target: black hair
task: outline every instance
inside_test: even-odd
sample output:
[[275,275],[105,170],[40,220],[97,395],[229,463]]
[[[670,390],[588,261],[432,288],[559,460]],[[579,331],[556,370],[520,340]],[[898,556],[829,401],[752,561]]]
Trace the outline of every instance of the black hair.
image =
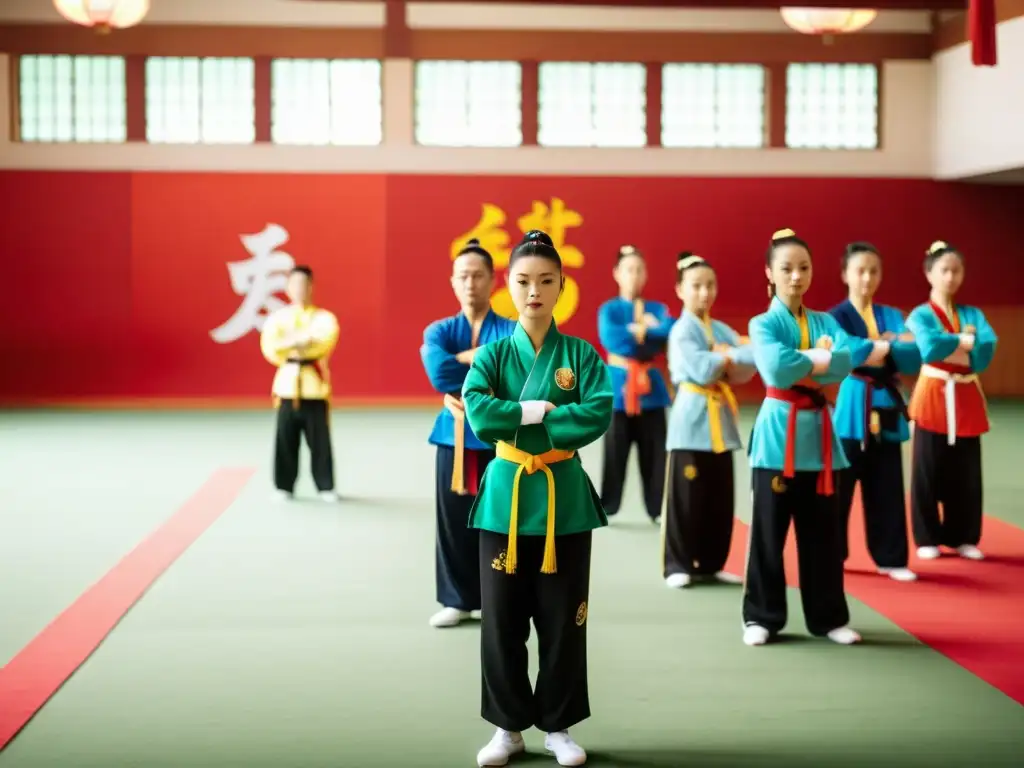
[[616,265],[626,257],[635,256],[641,259],[644,259],[642,252],[633,245],[623,245],[618,251],[616,261]]
[[926,252],[924,263],[924,269],[927,274],[935,263],[946,254],[953,253],[963,262],[963,256],[957,249],[945,241],[938,240],[933,242]]
[[308,266],[304,265],[296,265],[290,270],[290,274],[301,274],[305,276],[308,281],[312,282],[313,278],[313,273],[312,269]]
[[555,263],[561,271],[562,266],[561,259],[549,235],[539,230],[531,230],[525,234],[522,240],[514,247],[509,260],[509,269],[520,258],[530,256],[536,256],[547,259]]
[[701,267],[705,267],[714,271],[713,267],[704,259],[690,251],[683,251],[678,255],[676,260],[677,278],[677,285],[683,281],[686,272]]
[[[782,229],[773,233],[771,240],[766,253],[766,266],[771,268],[776,250],[778,248],[787,245],[796,245],[802,247],[811,255],[811,250],[806,241],[796,235],[792,229]],[[768,291],[769,297],[774,297],[775,293],[775,286],[769,279],[768,286]]]
[[478,256],[483,260],[489,272],[493,272],[494,267],[493,263],[493,259],[490,253],[481,246],[479,239],[473,238],[468,240],[456,256],[458,258],[464,255],[473,254]]
[[841,269],[845,272],[850,259],[855,255],[861,253],[872,253],[881,260],[881,255],[878,249],[871,243],[864,241],[857,241],[849,243],[845,248],[841,261]]

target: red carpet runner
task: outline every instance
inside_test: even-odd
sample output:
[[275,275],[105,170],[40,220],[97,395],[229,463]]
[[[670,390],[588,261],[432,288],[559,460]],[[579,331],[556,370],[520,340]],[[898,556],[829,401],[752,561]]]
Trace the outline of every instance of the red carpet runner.
[[4,748],[87,659],[150,586],[231,504],[254,473],[251,469],[222,469],[214,473],[201,489],[162,525],[65,610],[0,670],[0,751]]
[[[986,516],[981,547],[987,560],[978,562],[945,555],[936,561],[917,560],[912,541],[910,568],[919,574],[918,582],[898,583],[877,574],[866,548],[859,497],[856,501],[850,528],[850,558],[847,564],[846,593],[890,619],[897,626],[1024,705],[1024,530]],[[748,527],[738,521],[727,569],[738,574],[743,574]],[[787,543],[786,562],[789,585],[798,586],[794,537],[791,531]],[[802,621],[791,613],[790,623]]]

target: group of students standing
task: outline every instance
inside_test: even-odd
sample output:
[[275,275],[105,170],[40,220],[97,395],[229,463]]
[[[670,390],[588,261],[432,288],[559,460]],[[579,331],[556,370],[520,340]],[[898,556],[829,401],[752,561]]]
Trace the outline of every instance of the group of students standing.
[[[795,528],[805,621],[809,632],[845,645],[861,641],[850,621],[843,582],[848,522],[856,485],[860,483],[869,550],[880,572],[897,581],[912,581],[905,513],[901,444],[913,436],[912,527],[919,558],[935,558],[943,545],[965,558],[981,559],[982,490],[980,437],[989,427],[978,376],[992,361],[997,337],[979,309],[953,303],[964,276],[963,254],[949,244],[937,241],[927,250],[923,268],[932,293],[905,321],[898,309],[873,303],[882,275],[882,254],[868,243],[851,243],[842,255],[842,273],[850,298],[828,312],[811,311],[803,302],[812,280],[812,249],[790,229],[773,234],[765,258],[770,307],[750,321],[747,337],[711,316],[718,282],[713,264],[688,251],[677,258],[676,292],[684,308],[676,319],[663,303],[644,300],[645,256],[629,245],[620,250],[614,272],[621,294],[600,307],[597,321],[604,358],[586,341],[560,333],[551,315],[563,287],[560,257],[547,234],[531,230],[511,252],[507,278],[519,321],[499,317],[488,306],[495,279],[492,257],[473,239],[454,260],[451,282],[462,311],[428,326],[420,353],[427,376],[445,401],[429,439],[437,451],[437,611],[430,624],[451,627],[481,612],[483,717],[498,729],[478,755],[479,766],[503,765],[526,747],[521,732],[536,726],[560,765],[582,765],[587,756],[567,730],[589,716],[586,651],[591,533],[619,511],[630,449],[637,444],[646,514],[662,527],[663,578],[674,589],[704,578],[743,583],[743,642],[762,646],[783,629],[787,618],[783,548],[791,521]],[[734,522],[734,452],[742,448],[734,387],[759,376],[767,389],[748,442],[753,509],[744,578],[725,572]],[[604,463],[600,495],[585,472],[577,451],[604,437]],[[535,687],[529,680],[526,645],[532,621],[538,634],[539,672]],[[919,377],[908,406],[903,399],[900,376]],[[657,364],[667,352],[668,381]],[[834,409],[826,389],[839,384]]]
[[[495,279],[492,256],[474,239],[454,259],[451,283],[462,309],[426,328],[420,354],[427,375],[444,402],[429,439],[436,448],[436,566],[438,611],[429,620],[434,627],[452,627],[481,612],[482,714],[497,730],[477,756],[479,766],[503,766],[526,746],[521,732],[537,726],[560,766],[583,765],[587,755],[567,730],[589,716],[586,637],[592,532],[619,512],[630,449],[637,443],[646,512],[662,529],[663,579],[675,589],[705,578],[743,583],[743,642],[762,646],[785,627],[787,616],[783,548],[791,522],[795,528],[805,622],[810,633],[847,645],[861,641],[849,623],[844,581],[848,522],[856,485],[860,483],[869,551],[880,571],[896,581],[910,581],[901,444],[912,438],[911,517],[918,558],[934,559],[942,546],[979,561],[982,520],[981,437],[990,426],[978,376],[993,360],[998,338],[980,309],[953,303],[964,277],[964,256],[947,242],[934,242],[923,260],[930,296],[904,320],[900,310],[873,302],[882,274],[882,254],[867,242],[851,243],[841,258],[849,298],[826,314],[803,304],[813,275],[810,246],[789,229],[773,234],[764,260],[770,307],[750,321],[747,337],[710,316],[717,292],[716,269],[702,257],[685,251],[677,259],[676,292],[684,308],[676,319],[664,304],[642,299],[647,264],[637,248],[621,248],[614,271],[621,295],[601,306],[597,320],[605,359],[588,342],[560,333],[552,314],[564,285],[560,255],[547,234],[531,230],[511,252],[507,280],[519,320],[501,318],[489,308]],[[292,498],[302,434],[311,448],[314,481],[322,498],[336,502],[329,424],[330,356],[339,336],[335,315],[313,303],[313,271],[300,265],[288,277],[289,304],[269,317],[261,332],[262,355],[278,369],[272,389],[278,409],[273,478],[281,498]],[[734,452],[742,448],[734,387],[758,375],[767,389],[748,441],[753,509],[744,578],[725,572],[734,523]],[[604,438],[602,493],[595,491],[577,451]],[[532,623],[538,633],[539,675],[531,685],[526,647]],[[900,377],[918,376],[909,404],[904,401]],[[667,352],[668,381],[657,364]],[[827,388],[839,384],[834,408]]]

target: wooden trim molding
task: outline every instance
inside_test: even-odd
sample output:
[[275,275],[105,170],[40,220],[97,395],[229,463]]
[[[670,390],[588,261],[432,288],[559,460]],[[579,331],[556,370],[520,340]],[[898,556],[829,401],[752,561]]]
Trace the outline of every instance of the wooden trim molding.
[[545,31],[479,30],[405,29],[399,33],[381,28],[288,28],[169,25],[143,25],[102,35],[75,25],[39,24],[0,24],[0,51],[16,54],[67,54],[167,56],[233,56],[297,58],[367,58],[404,57],[420,59],[539,61],[733,62],[875,62],[885,60],[925,60],[932,56],[933,35],[912,33],[864,33],[836,37],[829,41],[817,36],[788,33],[625,32],[549,30]]
[[[937,20],[934,26],[933,37],[933,50],[937,52],[950,49],[962,44],[969,42],[966,12],[959,12],[948,17],[945,21]],[[1024,16],[1024,0],[996,0],[996,22],[1000,23]]]

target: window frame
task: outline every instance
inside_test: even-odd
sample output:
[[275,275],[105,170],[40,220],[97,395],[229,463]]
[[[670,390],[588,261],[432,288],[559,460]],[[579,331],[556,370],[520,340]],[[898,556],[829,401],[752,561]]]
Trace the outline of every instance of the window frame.
[[[647,89],[649,78],[648,67],[652,65],[648,62],[632,61],[579,61],[547,60],[538,62],[536,106],[537,110],[537,145],[546,149],[640,149],[648,146],[648,126],[651,119],[650,111],[651,101]],[[590,67],[591,90],[590,94],[591,138],[587,143],[545,143],[544,138],[544,72],[547,67],[582,66]],[[594,140],[594,135],[600,132],[596,120],[598,87],[594,73],[600,68],[625,67],[636,68],[642,75],[642,121],[637,142],[620,142],[610,143]],[[606,107],[602,109],[613,109]]]
[[[871,152],[879,151],[883,148],[882,135],[882,78],[883,68],[880,63],[864,61],[836,62],[822,62],[790,61],[785,64],[786,78],[785,109],[784,117],[785,129],[783,147],[791,151]],[[794,69],[807,67],[832,67],[842,69],[853,67],[874,71],[874,99],[872,132],[874,136],[874,143],[869,146],[850,146],[846,143],[839,146],[829,146],[822,142],[811,144],[791,144],[791,113],[796,110],[792,97],[794,90],[790,76]]]
[[[267,142],[276,146],[301,147],[361,147],[382,146],[384,139],[384,101],[385,101],[383,60],[371,57],[292,57],[278,56],[270,58],[267,67],[270,80],[268,89],[269,109],[269,134]],[[327,142],[307,141],[282,141],[275,138],[275,129],[279,122],[275,118],[278,110],[275,87],[276,77],[275,68],[279,63],[285,65],[294,64],[298,62],[310,64],[323,63],[327,64],[326,102],[323,108],[327,115]],[[334,88],[335,64],[348,62],[376,64],[378,103],[375,108],[379,119],[378,135],[375,142],[334,142],[334,136],[337,129],[336,117],[343,120],[347,111],[335,111]]]
[[[145,57],[144,70],[144,102],[143,106],[145,143],[153,145],[176,146],[218,146],[222,147],[247,146],[257,144],[257,98],[256,81],[257,57],[249,56],[173,56],[156,55]],[[184,67],[186,62],[196,62],[198,70],[198,88],[195,94],[198,128],[196,141],[164,140],[152,138],[150,126],[150,109],[152,104],[163,101],[166,110],[168,102],[164,99],[158,99],[150,91],[150,63],[156,61],[178,60]],[[251,116],[251,136],[243,140],[238,139],[226,140],[207,140],[205,131],[208,119],[206,115],[206,75],[203,63],[208,61],[225,61],[244,62],[248,64],[252,77],[249,89],[252,95],[248,112]],[[178,103],[184,105],[184,100]]]
[[[128,57],[122,54],[94,53],[32,53],[9,53],[10,70],[9,123],[9,135],[12,143],[35,145],[70,145],[93,146],[126,144],[129,140]],[[55,60],[68,57],[71,61],[72,71],[70,102],[72,139],[26,139],[24,128],[24,104],[25,92],[24,65],[26,59],[45,59]],[[121,70],[119,111],[122,118],[121,135],[116,138],[80,140],[74,137],[77,97],[74,84],[75,62],[82,59],[102,59],[119,62]],[[115,99],[106,104],[107,109],[117,103]]]
[[[661,93],[659,123],[659,146],[670,149],[697,150],[756,150],[769,148],[771,119],[770,112],[770,91],[771,69],[768,64],[761,62],[661,62]],[[713,123],[716,140],[713,144],[690,143],[666,143],[666,132],[667,72],[672,68],[711,67],[715,77],[712,87],[713,99]],[[731,68],[741,68],[759,71],[761,81],[759,110],[760,124],[757,144],[727,143],[718,143],[717,138],[721,129],[720,88],[718,77],[722,72]]]

